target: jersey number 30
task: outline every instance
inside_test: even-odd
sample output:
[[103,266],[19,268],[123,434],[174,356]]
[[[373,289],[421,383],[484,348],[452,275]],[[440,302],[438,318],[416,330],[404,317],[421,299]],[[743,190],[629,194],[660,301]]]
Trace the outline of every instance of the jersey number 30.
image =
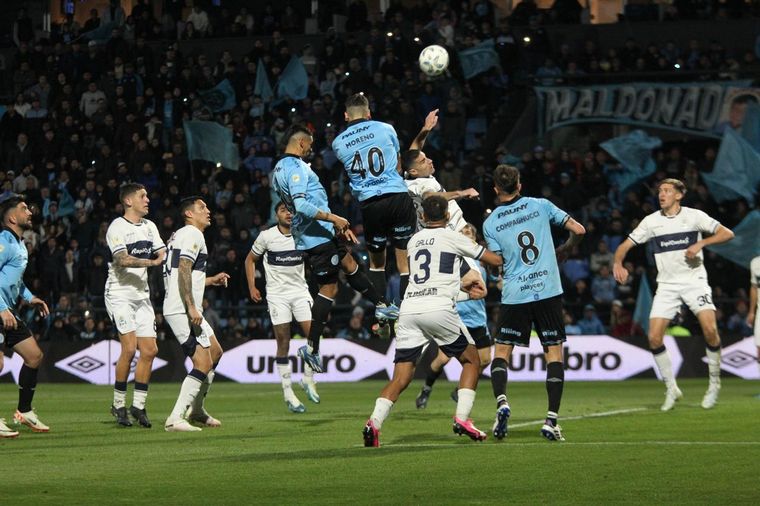
[[[377,147],[372,147],[367,154],[367,164],[369,171],[372,176],[377,177],[383,173],[385,166],[383,153],[381,149]],[[367,175],[361,155],[360,151],[356,151],[353,158],[349,171],[350,173],[359,175],[361,179],[365,179]]]

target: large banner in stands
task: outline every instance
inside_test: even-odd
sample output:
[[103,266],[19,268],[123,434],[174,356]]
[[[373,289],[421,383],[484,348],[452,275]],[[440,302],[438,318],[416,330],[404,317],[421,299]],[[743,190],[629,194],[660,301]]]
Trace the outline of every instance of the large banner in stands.
[[728,126],[739,130],[749,103],[760,103],[760,88],[752,88],[749,80],[727,81],[678,83],[652,83],[648,82],[575,87],[567,86],[535,87],[538,100],[538,122],[540,135],[559,127],[583,123],[617,123],[671,130],[700,136],[719,137]]
[[[624,340],[603,335],[599,336],[571,336],[566,344],[564,354],[567,381],[623,380],[636,377],[656,377],[654,363],[644,338]],[[40,382],[86,382],[102,385],[113,384],[114,368],[120,349],[118,341],[106,340],[90,344],[65,342],[55,343],[40,343],[46,356],[39,374]],[[378,340],[355,342],[339,339],[324,339],[320,349],[326,371],[316,377],[321,382],[351,382],[366,379],[388,379],[393,371],[394,342]],[[276,344],[274,340],[252,340],[226,350],[217,370],[218,378],[244,383],[278,383],[279,379],[275,363]],[[671,356],[674,371],[681,377],[707,376],[704,342],[700,337],[678,338],[667,336],[665,342]],[[725,375],[757,380],[760,376],[754,357],[755,346],[751,337],[741,340],[725,338],[721,364]],[[510,381],[545,381],[545,363],[538,339],[533,339],[529,348],[515,348],[509,367]],[[181,382],[191,365],[175,341],[159,342],[159,355],[153,363],[152,382],[166,381]],[[5,356],[4,366],[0,372],[0,382],[17,382],[23,360],[17,355]],[[298,380],[303,371],[303,363],[295,354],[304,341],[291,342],[289,357],[293,369],[294,379]],[[416,376],[422,378],[437,350],[432,345],[425,351]],[[457,380],[462,367],[454,360],[445,367],[445,375],[450,380]]]

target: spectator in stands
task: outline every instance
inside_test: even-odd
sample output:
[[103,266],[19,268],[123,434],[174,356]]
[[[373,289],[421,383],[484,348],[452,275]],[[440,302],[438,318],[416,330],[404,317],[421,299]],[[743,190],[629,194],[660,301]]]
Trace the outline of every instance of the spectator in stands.
[[354,309],[347,327],[341,329],[336,336],[338,338],[356,340],[366,340],[371,337],[368,331],[363,327],[364,311],[360,306],[354,307]]
[[581,327],[575,323],[574,319],[571,313],[563,309],[563,314],[565,326],[565,333],[568,335],[579,335],[583,334]]
[[[199,37],[205,37],[210,27],[208,15],[199,3],[196,2],[186,20],[186,24],[192,27],[195,32],[197,32]],[[186,28],[186,34],[187,32],[187,26]]]
[[584,308],[583,317],[577,323],[584,335],[601,335],[605,334],[605,328],[598,316],[597,317],[596,309],[593,304],[587,304]]
[[591,291],[594,302],[598,305],[602,305],[606,306],[610,305],[615,298],[616,283],[609,265],[602,265],[597,274],[593,276],[591,284]]

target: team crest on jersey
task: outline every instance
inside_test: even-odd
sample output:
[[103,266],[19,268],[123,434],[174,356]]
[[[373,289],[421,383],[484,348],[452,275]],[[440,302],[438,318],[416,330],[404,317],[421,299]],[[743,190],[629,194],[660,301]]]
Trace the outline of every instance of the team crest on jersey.
[[0,253],[2,253],[3,252],[5,248],[4,246],[0,244]]
[[300,181],[300,175],[296,174],[292,176],[292,181],[296,183]]
[[337,266],[339,262],[339,258],[337,254],[331,257],[331,263],[333,266]]

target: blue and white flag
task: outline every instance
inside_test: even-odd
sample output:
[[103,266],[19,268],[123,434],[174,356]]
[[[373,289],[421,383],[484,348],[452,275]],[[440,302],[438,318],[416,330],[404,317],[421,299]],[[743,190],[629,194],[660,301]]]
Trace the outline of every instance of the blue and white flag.
[[262,98],[265,102],[271,99],[273,95],[273,91],[262,59],[259,59],[256,75],[254,91],[254,95],[257,95]]
[[611,139],[599,145],[622,165],[622,170],[609,171],[605,174],[610,183],[617,185],[620,191],[624,192],[634,184],[654,173],[656,169],[656,164],[652,156],[652,150],[663,146],[660,138],[650,136],[642,130],[635,130],[627,134]]
[[760,254],[760,210],[754,210],[745,217],[733,230],[735,236],[733,240],[722,244],[708,246],[707,249],[747,269],[752,259]]
[[633,321],[639,325],[643,329],[645,333],[648,333],[650,315],[653,301],[653,296],[646,273],[643,273],[641,277],[635,308],[633,316]]
[[114,22],[101,22],[100,26],[90,31],[83,33],[80,37],[94,42],[99,45],[107,43],[112,37],[112,33],[114,29],[118,28],[118,23]]
[[308,75],[304,66],[299,57],[293,56],[283,71],[278,81],[276,94],[279,99],[289,98],[295,100],[301,100],[307,97],[308,93]]
[[748,104],[742,123],[741,136],[760,154],[760,105],[755,103]]
[[188,157],[192,160],[199,159],[220,164],[225,168],[233,170],[238,170],[240,163],[238,148],[234,142],[231,130],[218,123],[210,121],[193,121],[184,121],[183,125],[188,149]]
[[740,135],[728,127],[725,131],[714,166],[714,171],[701,173],[702,177],[716,201],[720,202],[740,198],[744,198],[750,205],[754,205],[757,187],[760,182],[760,154]]
[[499,57],[494,47],[494,43],[493,39],[488,39],[473,47],[458,52],[458,56],[462,70],[464,78],[468,79],[499,65]]
[[205,105],[209,107],[214,113],[229,110],[235,107],[236,101],[235,92],[229,80],[228,79],[224,79],[213,88],[205,91],[199,91],[200,96]]

